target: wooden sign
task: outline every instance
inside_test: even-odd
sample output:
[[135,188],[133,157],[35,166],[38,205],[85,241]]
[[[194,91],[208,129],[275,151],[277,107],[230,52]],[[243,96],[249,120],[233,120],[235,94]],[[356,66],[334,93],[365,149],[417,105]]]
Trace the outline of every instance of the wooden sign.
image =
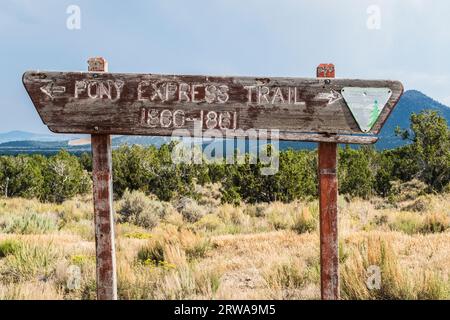
[[117,300],[117,285],[115,256],[112,175],[111,134],[148,135],[171,136],[176,130],[178,137],[183,130],[188,135],[199,136],[212,132],[217,138],[217,132],[230,136],[250,137],[255,130],[279,130],[279,139],[290,140],[319,141],[318,156],[320,230],[321,290],[322,299],[339,299],[338,207],[337,154],[337,143],[350,143],[367,144],[377,142],[377,135],[404,91],[399,81],[334,79],[336,67],[332,64],[320,64],[317,68],[317,78],[266,78],[158,75],[148,74],[118,74],[106,73],[108,64],[104,58],[98,57],[89,59],[89,72],[46,72],[32,71],[24,73],[23,82],[44,123],[53,131],[59,133],[91,133],[93,161],[93,191],[96,238],[97,284],[97,298],[103,300]]
[[[378,133],[403,92],[403,85],[398,81],[333,79],[329,78],[271,78],[136,74],[123,74],[87,72],[51,72],[29,71],[24,74],[23,82],[42,120],[54,132],[63,133],[114,134],[169,136],[176,130],[193,136],[196,128],[202,132],[219,131],[234,136],[248,136],[248,129],[280,130],[279,138],[283,140],[296,140],[353,143],[374,143],[378,139],[374,136]],[[344,91],[349,88],[360,88],[362,96],[367,92],[390,92],[386,101],[361,105],[352,112]],[[323,66],[324,75],[335,72]],[[371,119],[371,123],[365,120],[359,124],[358,119]],[[358,101],[365,101],[363,96]]]

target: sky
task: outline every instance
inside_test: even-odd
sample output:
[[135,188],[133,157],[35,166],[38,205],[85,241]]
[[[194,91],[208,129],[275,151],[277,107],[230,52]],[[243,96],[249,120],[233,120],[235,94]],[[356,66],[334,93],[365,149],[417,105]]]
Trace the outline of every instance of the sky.
[[27,70],[66,71],[86,71],[88,57],[102,56],[109,60],[109,72],[262,76],[314,77],[316,66],[321,63],[335,63],[337,78],[389,79],[402,81],[406,89],[416,89],[445,104],[450,106],[450,0],[317,0],[313,1],[289,0],[88,0],[0,0],[0,132],[20,130],[42,133],[49,132],[38,116],[21,82],[22,74]]

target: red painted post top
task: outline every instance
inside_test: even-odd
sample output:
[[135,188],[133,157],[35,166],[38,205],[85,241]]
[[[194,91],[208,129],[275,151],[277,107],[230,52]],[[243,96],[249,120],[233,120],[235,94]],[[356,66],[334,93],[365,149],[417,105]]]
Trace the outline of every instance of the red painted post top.
[[102,57],[93,57],[88,60],[88,64],[89,66],[88,70],[91,72],[108,72],[108,62]]
[[335,68],[334,64],[320,64],[317,68],[317,77],[320,78],[335,78]]

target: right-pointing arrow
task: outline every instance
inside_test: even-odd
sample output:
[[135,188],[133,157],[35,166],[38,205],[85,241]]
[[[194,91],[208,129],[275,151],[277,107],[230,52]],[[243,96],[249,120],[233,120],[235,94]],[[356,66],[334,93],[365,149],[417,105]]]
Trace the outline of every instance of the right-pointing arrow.
[[338,92],[332,89],[330,92],[326,92],[320,93],[313,99],[316,100],[328,100],[328,104],[332,104],[337,101],[341,99],[342,99],[342,95]]

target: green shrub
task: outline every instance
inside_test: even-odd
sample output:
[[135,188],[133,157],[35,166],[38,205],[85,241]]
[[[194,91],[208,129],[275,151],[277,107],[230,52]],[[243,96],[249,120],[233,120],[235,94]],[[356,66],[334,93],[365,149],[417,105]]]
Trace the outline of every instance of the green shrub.
[[303,269],[299,264],[294,261],[289,261],[277,264],[268,271],[264,275],[265,280],[270,287],[281,288],[289,288],[291,289],[300,288],[304,286],[306,282],[306,275]]
[[195,242],[189,246],[185,246],[184,251],[185,249],[186,256],[190,259],[196,259],[203,258],[205,257],[207,252],[211,249],[212,245],[209,239],[202,239],[200,240]]
[[387,224],[389,220],[389,219],[388,215],[384,214],[379,214],[381,215],[375,215],[373,219],[373,223],[377,226],[382,226]]
[[400,231],[411,235],[420,232],[422,220],[418,214],[406,212],[400,212],[389,224],[390,229],[396,231]]
[[28,234],[44,234],[52,232],[57,230],[57,226],[56,219],[48,215],[43,214],[39,214],[32,212],[34,213],[26,213],[23,215],[14,217],[10,220],[5,229],[5,233]]
[[95,240],[94,225],[94,221],[92,220],[82,220],[78,222],[70,222],[64,225],[61,229],[61,230],[66,231],[70,233],[78,235],[83,239],[89,241],[93,241]]
[[410,130],[397,130],[397,134],[400,134],[403,138],[411,140],[412,143],[403,148],[406,150],[405,156],[411,163],[411,167],[415,169],[413,176],[426,183],[429,190],[441,192],[450,180],[450,132],[447,121],[437,110],[424,110],[418,114],[412,113],[410,121]]
[[159,216],[152,211],[147,210],[140,213],[140,214],[136,216],[133,222],[137,225],[142,227],[145,228],[151,229],[157,226],[160,220],[159,221]]
[[0,243],[0,258],[3,258],[7,256],[8,255],[13,254],[19,249],[20,245],[20,243],[16,241],[12,240],[5,240],[1,242]]
[[174,141],[173,143],[162,145],[159,149],[154,146],[144,147],[136,145],[131,146],[122,146],[113,152],[113,169],[114,189],[115,195],[122,196],[126,189],[133,190],[138,190],[156,195],[161,201],[169,201],[178,195],[192,195],[194,192],[193,178],[201,175],[205,170],[206,165],[201,167],[183,163],[179,164],[175,164],[172,160],[172,152],[176,144]]
[[415,200],[426,193],[427,185],[421,181],[417,180],[418,179],[414,179],[406,182],[398,181],[393,181],[391,190],[390,199],[391,202],[398,202],[410,200]]
[[180,212],[185,220],[189,222],[194,222],[192,223],[199,221],[201,218],[207,214],[207,210],[202,206],[201,206],[193,199],[186,197],[184,197],[180,199],[176,205],[176,209]]
[[216,207],[220,205],[222,199],[222,195],[220,191],[220,184],[217,183],[213,184],[209,183],[202,186],[197,184],[195,187],[195,193],[198,200],[197,200],[199,204],[205,206]]
[[194,225],[199,229],[204,229],[208,231],[213,231],[219,228],[224,225],[223,221],[215,214],[209,214],[204,216]]
[[41,197],[43,192],[44,180],[42,172],[43,168],[42,161],[45,161],[45,158],[41,156],[34,156],[20,155],[15,157],[9,156],[4,156],[0,157],[0,194],[9,197],[22,197],[26,198]]
[[288,214],[276,211],[270,211],[267,215],[268,220],[275,230],[283,230],[291,228],[293,224],[292,217]]
[[29,243],[21,243],[14,249],[14,253],[6,256],[0,269],[0,273],[3,278],[12,281],[23,281],[38,277],[41,279],[46,279],[54,272],[56,263],[60,257],[53,247],[53,244],[41,245]]
[[120,216],[119,221],[132,223],[145,228],[151,229],[158,225],[160,219],[166,214],[166,208],[162,202],[152,199],[144,194],[143,192],[137,191],[130,192],[127,190],[124,194],[119,212],[118,212]]
[[448,182],[444,188],[443,188],[442,192],[445,193],[450,194],[450,181],[449,184]]
[[155,241],[150,241],[147,245],[140,248],[137,255],[138,261],[139,261],[144,264],[151,264],[158,265],[164,262],[165,260],[164,251],[164,247],[161,241]]
[[436,213],[428,214],[424,217],[419,215],[415,213],[405,212],[400,212],[389,224],[390,230],[400,231],[408,234],[425,233],[423,234],[432,233],[439,233],[444,232],[448,229],[450,225],[449,218],[445,213]]
[[295,231],[299,234],[316,231],[317,227],[317,221],[310,212],[308,208],[306,206],[303,210],[294,217],[294,222],[292,228]]
[[67,151],[63,150],[56,155],[51,157],[47,160],[45,168],[43,168],[44,182],[45,186],[44,190],[43,199],[52,202],[61,203],[68,199],[80,194],[80,195],[88,193],[91,189],[91,179],[88,173],[82,167],[76,156],[69,154]]
[[259,203],[259,204],[250,205],[246,205],[244,209],[244,213],[252,217],[264,217],[266,213],[265,208],[266,210],[267,204],[263,203]]
[[419,212],[419,213],[427,211],[427,210],[430,206],[432,200],[431,199],[429,196],[419,196],[413,203],[406,206],[401,209],[405,211]]
[[77,198],[72,200],[66,201],[61,205],[58,211],[58,215],[61,221],[61,225],[72,222],[78,222],[84,219],[89,220],[93,220],[93,210],[92,203],[82,198]]
[[372,168],[375,161],[376,153],[374,149],[369,147],[363,147],[359,150],[352,149],[348,144],[344,149],[339,149],[339,189],[340,193],[367,199],[373,194],[375,180],[374,171]]
[[420,229],[420,232],[425,233],[438,233],[445,232],[449,227],[449,218],[445,213],[441,214],[434,213],[426,216],[424,220]]

